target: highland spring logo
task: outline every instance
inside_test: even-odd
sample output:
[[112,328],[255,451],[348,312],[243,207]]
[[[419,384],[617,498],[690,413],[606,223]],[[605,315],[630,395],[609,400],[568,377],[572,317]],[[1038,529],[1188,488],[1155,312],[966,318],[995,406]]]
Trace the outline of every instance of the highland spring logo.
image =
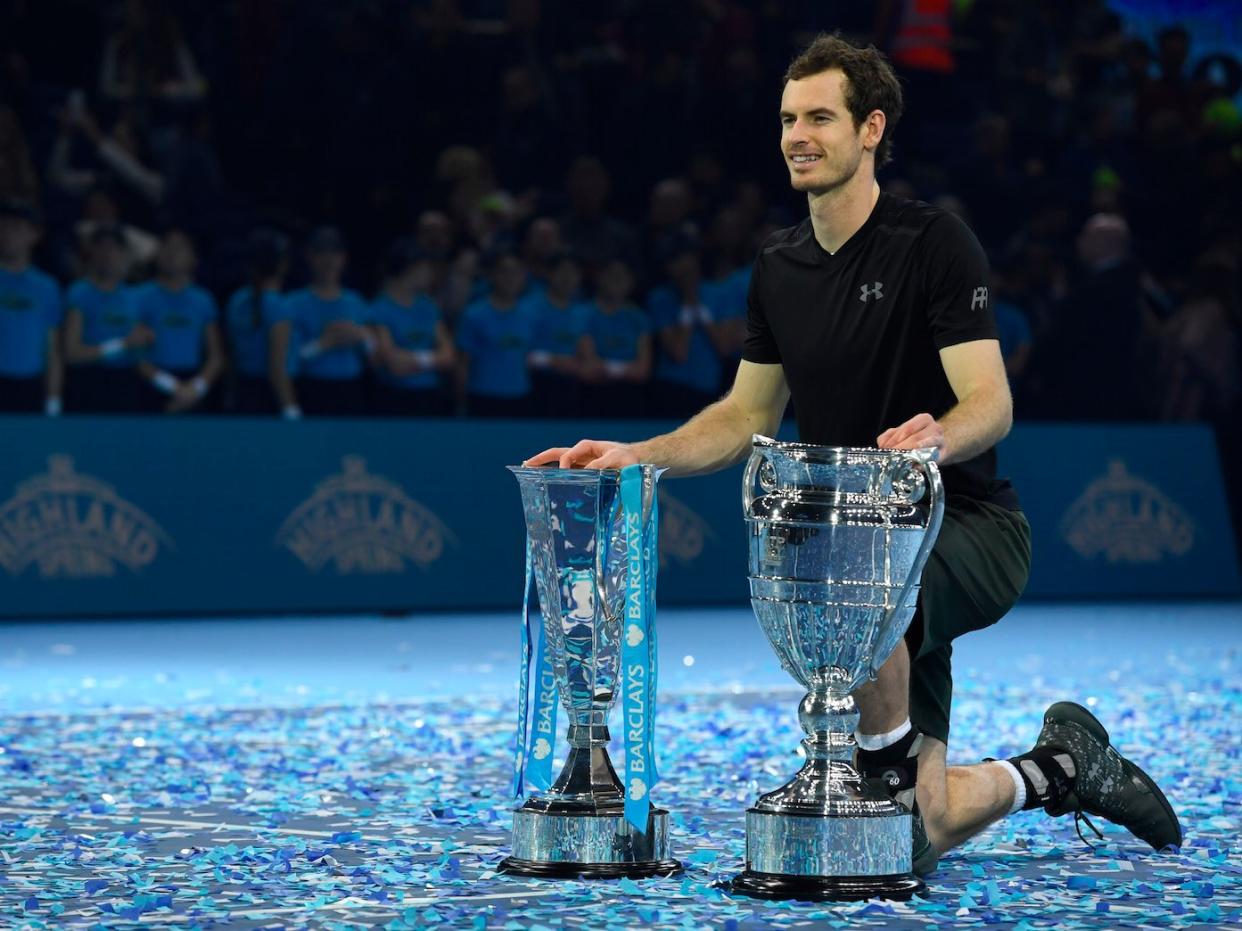
[[1194,545],[1195,525],[1189,515],[1155,486],[1129,473],[1123,461],[1113,460],[1105,475],[1093,481],[1070,507],[1061,522],[1063,539],[1081,556],[1087,559],[1103,555],[1108,562],[1138,564],[1159,562],[1168,555],[1182,556]]
[[450,530],[437,515],[411,497],[394,481],[367,472],[364,458],[349,455],[343,459],[343,472],[318,483],[313,494],[290,515],[277,533],[277,544],[288,548],[311,572],[319,572],[330,563],[340,575],[400,573],[406,571],[407,562],[424,569],[439,560],[447,546],[457,544]]
[[174,549],[172,540],[147,514],[119,496],[114,488],[92,477],[75,471],[73,458],[62,455],[49,456],[49,471],[18,484],[15,495],[0,506],[0,564],[11,576],[18,576],[35,564],[42,579],[110,577],[116,574],[118,564],[136,573],[155,561],[162,547]]

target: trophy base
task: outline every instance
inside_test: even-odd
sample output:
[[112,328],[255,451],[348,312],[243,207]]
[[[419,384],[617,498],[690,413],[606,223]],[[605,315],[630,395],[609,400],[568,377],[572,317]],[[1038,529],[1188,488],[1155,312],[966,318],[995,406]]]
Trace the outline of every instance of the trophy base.
[[681,871],[681,864],[670,856],[667,811],[652,808],[649,812],[647,830],[640,833],[619,813],[543,811],[524,807],[514,812],[513,855],[500,863],[499,871],[507,874],[551,878],[638,878],[672,875]]
[[515,857],[508,857],[499,864],[498,872],[509,875],[561,879],[602,879],[668,877],[682,872],[682,864],[674,859],[627,863],[585,863],[523,860]]
[[735,893],[751,897],[776,900],[831,901],[853,901],[876,899],[903,901],[925,893],[927,887],[923,881],[909,874],[897,874],[885,876],[862,876],[828,877],[767,874],[748,870],[731,880],[730,888]]

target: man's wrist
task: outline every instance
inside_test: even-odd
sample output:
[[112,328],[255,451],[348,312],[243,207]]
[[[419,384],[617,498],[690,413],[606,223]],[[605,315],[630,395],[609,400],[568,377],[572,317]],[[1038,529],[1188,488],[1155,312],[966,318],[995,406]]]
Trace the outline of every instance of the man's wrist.
[[121,354],[126,351],[127,346],[123,338],[116,337],[105,340],[99,346],[100,357],[105,359],[114,357]]
[[59,416],[62,412],[62,399],[58,396],[48,396],[45,401],[44,411],[46,416],[53,417]]
[[151,378],[151,384],[158,390],[165,394],[171,395],[176,391],[179,384],[178,380],[168,372],[161,370],[157,370]]

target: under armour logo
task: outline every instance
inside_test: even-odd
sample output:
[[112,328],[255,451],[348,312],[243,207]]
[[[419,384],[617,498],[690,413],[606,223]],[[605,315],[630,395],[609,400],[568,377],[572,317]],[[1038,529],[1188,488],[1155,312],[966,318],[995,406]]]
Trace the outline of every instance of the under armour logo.
[[983,286],[975,288],[972,295],[971,310],[986,308],[988,300],[988,288]]
[[864,303],[873,298],[878,301],[883,298],[882,288],[883,284],[877,281],[870,287],[864,284],[860,289],[860,300]]

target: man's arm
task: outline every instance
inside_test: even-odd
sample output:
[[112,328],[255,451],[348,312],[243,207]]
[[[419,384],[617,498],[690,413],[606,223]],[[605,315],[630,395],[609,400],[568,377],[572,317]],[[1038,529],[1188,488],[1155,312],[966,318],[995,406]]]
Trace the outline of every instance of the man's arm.
[[887,430],[876,439],[880,448],[905,449],[936,447],[940,449],[939,463],[945,465],[970,459],[997,444],[1009,431],[1012,424],[1012,401],[998,340],[984,339],[957,344],[940,350],[942,365],[958,402],[938,420],[929,413],[921,413],[899,426]]
[[64,372],[60,341],[60,332],[58,327],[48,330],[46,344],[45,397],[45,410],[48,414],[55,415],[60,413],[63,388]]
[[743,459],[750,452],[752,434],[771,434],[777,429],[789,398],[789,390],[780,364],[759,364],[742,361],[730,394],[706,408],[675,431],[636,444],[625,444],[609,441],[583,440],[571,448],[558,447],[546,450],[524,462],[528,466],[557,464],[562,468],[614,469],[639,462],[650,463],[668,469],[671,477],[704,474],[725,468]]

